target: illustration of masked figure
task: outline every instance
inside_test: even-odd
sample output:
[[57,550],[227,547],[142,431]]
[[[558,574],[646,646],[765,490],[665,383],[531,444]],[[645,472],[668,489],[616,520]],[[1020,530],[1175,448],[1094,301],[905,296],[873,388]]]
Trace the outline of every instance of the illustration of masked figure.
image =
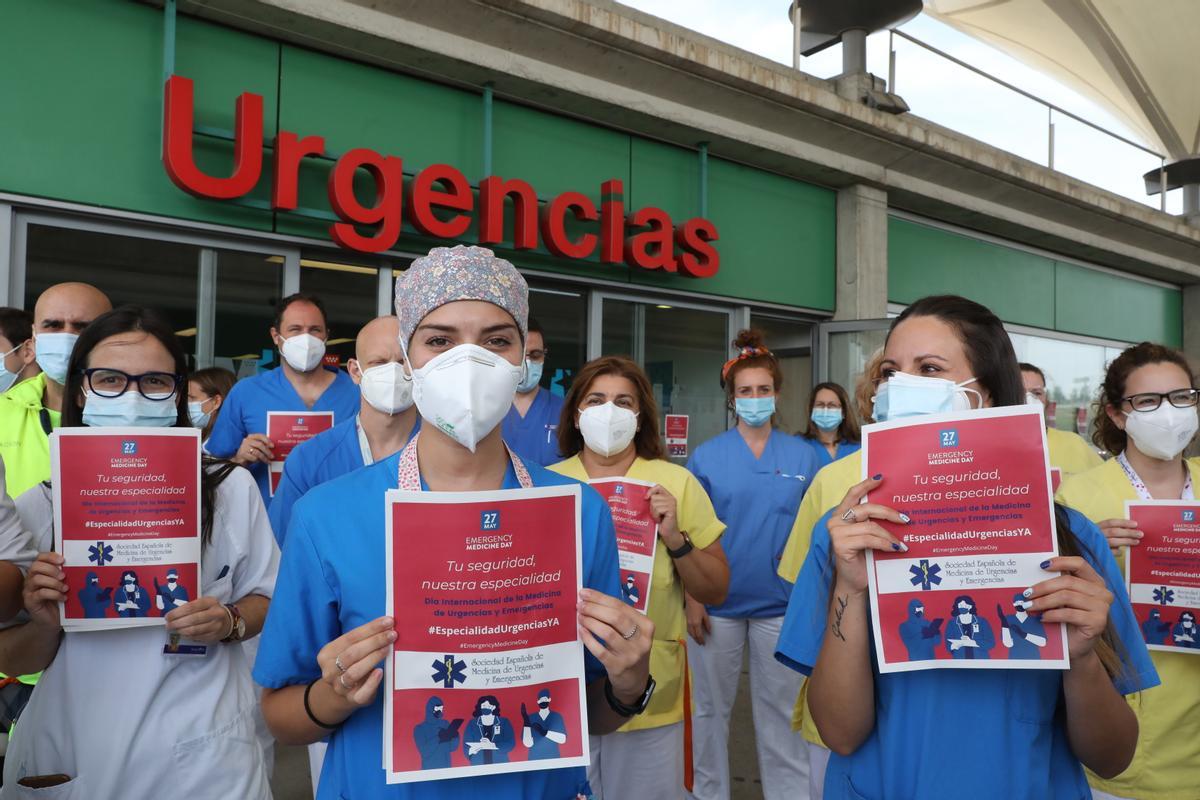
[[126,618],[147,617],[151,603],[150,593],[144,588],[139,585],[136,573],[132,569],[122,573],[122,585],[114,591],[112,605],[118,616]]
[[899,625],[899,634],[908,652],[908,659],[911,661],[935,659],[935,649],[940,637],[940,630],[944,620],[940,618],[930,621],[925,618],[923,601],[917,598],[909,600],[907,619]]
[[639,600],[639,593],[635,583],[635,575],[629,574],[624,585],[622,585],[621,590],[622,597],[630,606],[636,606]]
[[1200,648],[1200,631],[1197,627],[1195,614],[1190,611],[1185,611],[1180,615],[1180,619],[1172,631],[1172,638],[1176,646],[1190,648]]
[[1163,645],[1167,644],[1166,637],[1171,630],[1171,623],[1162,619],[1161,610],[1157,608],[1152,608],[1147,619],[1141,625],[1143,636],[1147,644]]
[[156,601],[157,606],[162,615],[165,616],[177,607],[183,605],[190,600],[187,589],[178,583],[178,575],[177,570],[172,568],[167,572],[167,582],[165,586],[160,586],[155,578],[155,587],[157,596]]
[[1016,593],[1013,599],[1014,614],[1005,615],[998,604],[997,611],[1002,627],[1002,643],[1009,651],[1009,659],[1041,659],[1041,649],[1047,642],[1044,626],[1039,617],[1030,615],[1028,611],[1032,604],[1022,593]]
[[463,720],[459,719],[450,722],[444,718],[444,704],[441,698],[433,696],[427,700],[424,721],[414,726],[413,735],[415,745],[421,756],[421,769],[439,769],[451,767],[451,755],[458,745],[459,733]]
[[993,632],[987,620],[978,616],[976,603],[970,596],[962,595],[955,598],[952,608],[953,617],[947,624],[945,630],[945,644],[952,657],[956,659],[989,659],[989,652],[995,643]]
[[473,718],[465,727],[466,731],[463,737],[463,751],[472,765],[482,765],[508,762],[508,754],[515,746],[515,734],[509,721],[500,716],[500,707],[497,697],[490,695],[480,697],[472,714]]
[[530,717],[523,703],[521,707],[523,722],[522,744],[529,750],[528,760],[551,759],[560,757],[559,746],[567,740],[565,723],[561,714],[550,710],[551,696],[548,689],[544,688],[539,691],[537,699],[538,710]]
[[86,586],[77,593],[86,618],[104,618],[107,610],[111,603],[112,587],[100,588],[99,581],[96,571],[88,571],[86,578]]

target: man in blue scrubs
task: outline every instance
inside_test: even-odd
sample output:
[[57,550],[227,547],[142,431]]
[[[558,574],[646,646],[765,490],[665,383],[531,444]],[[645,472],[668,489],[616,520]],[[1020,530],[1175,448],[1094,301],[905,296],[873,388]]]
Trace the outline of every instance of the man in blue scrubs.
[[333,411],[335,423],[351,418],[359,408],[359,391],[348,375],[336,368],[322,368],[322,361],[329,332],[323,304],[313,295],[298,293],[284,298],[280,303],[270,334],[282,357],[280,366],[237,383],[227,398],[207,444],[207,451],[213,456],[230,459],[249,468],[256,480],[265,503],[270,503],[269,465],[272,460],[273,444],[266,434],[267,412]]
[[503,421],[502,434],[505,442],[524,459],[546,467],[559,461],[557,430],[564,399],[540,386],[547,351],[542,328],[534,318],[530,317],[525,349],[525,377],[518,386],[512,407]]
[[313,487],[398,452],[420,426],[412,400],[411,381],[402,372],[403,355],[399,343],[399,324],[396,316],[384,316],[371,321],[359,332],[356,342],[356,358],[349,361],[348,372],[351,380],[360,387],[361,398],[358,413],[295,448],[287,459],[281,480],[270,503],[269,514],[275,536],[282,548],[294,503]]

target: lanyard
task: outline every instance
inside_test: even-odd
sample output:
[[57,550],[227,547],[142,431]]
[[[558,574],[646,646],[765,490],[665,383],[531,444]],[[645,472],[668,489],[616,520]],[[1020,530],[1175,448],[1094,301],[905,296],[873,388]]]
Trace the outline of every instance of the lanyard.
[[[401,453],[398,471],[398,488],[407,491],[421,491],[420,474],[417,461],[417,442],[420,434],[418,433],[409,442]],[[510,449],[506,446],[516,477],[521,488],[531,488],[533,483],[528,471],[519,457]]]
[[375,462],[374,461],[369,442],[357,414],[355,420],[356,429],[360,450],[364,465],[368,466]]
[[[1145,484],[1128,461],[1124,452],[1117,456],[1116,460],[1132,485],[1140,500],[1150,500],[1154,499]],[[1195,501],[1195,496],[1190,473],[1185,461],[1185,470],[1186,480],[1180,499],[1187,501]]]

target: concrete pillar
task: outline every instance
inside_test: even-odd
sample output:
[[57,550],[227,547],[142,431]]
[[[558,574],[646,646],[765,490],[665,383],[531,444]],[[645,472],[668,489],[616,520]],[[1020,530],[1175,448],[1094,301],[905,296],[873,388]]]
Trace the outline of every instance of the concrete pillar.
[[837,201],[837,270],[835,320],[885,318],[887,309],[887,194],[884,190],[861,184],[856,184],[839,190]]
[[1183,350],[1195,367],[1200,367],[1200,284],[1194,284],[1183,287],[1182,309],[1183,331]]

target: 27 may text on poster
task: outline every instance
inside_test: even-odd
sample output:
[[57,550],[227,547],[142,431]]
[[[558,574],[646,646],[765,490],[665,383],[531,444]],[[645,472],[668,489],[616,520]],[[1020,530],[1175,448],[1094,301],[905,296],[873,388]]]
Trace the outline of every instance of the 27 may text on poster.
[[1043,623],[1037,614],[1031,614],[1023,590],[1051,576],[1039,564],[1058,554],[1042,417],[1038,409],[998,408],[868,425],[863,430],[863,476],[883,474],[883,484],[869,495],[868,501],[891,507],[911,518],[908,525],[876,520],[909,548],[907,552],[868,551],[868,571],[873,630],[880,672],[892,672],[936,668],[993,668],[1064,669],[1069,667],[1065,625]]
[[587,764],[588,748],[583,650],[577,631],[577,596],[581,587],[580,486],[561,486],[473,493],[388,492],[387,613],[395,617],[397,637],[386,668],[383,758],[389,784]]

